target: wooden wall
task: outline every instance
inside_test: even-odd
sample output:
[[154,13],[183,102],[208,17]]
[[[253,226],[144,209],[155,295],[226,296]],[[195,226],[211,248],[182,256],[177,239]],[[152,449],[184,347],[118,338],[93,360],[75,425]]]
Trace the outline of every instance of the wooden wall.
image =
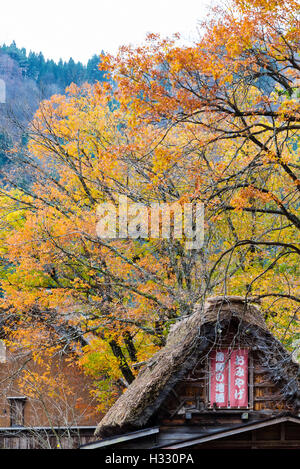
[[[0,428],[11,426],[10,406],[9,397],[27,396],[24,407],[24,427],[39,426],[93,426],[98,424],[102,416],[97,410],[97,404],[89,392],[93,383],[76,368],[70,365],[65,356],[56,356],[52,361],[51,371],[49,378],[51,385],[46,380],[42,385],[32,380],[32,385],[28,386],[25,379],[25,387],[22,386],[22,370],[28,370],[33,376],[41,374],[45,371],[41,366],[35,363],[20,351],[12,353],[8,351],[5,362],[0,363]],[[66,385],[65,388],[61,388],[57,373],[63,374]]]
[[60,429],[56,429],[54,433],[51,429],[37,430],[39,429],[15,430],[17,431],[0,429],[0,449],[77,449],[81,445],[86,444],[95,440],[94,432],[95,428],[89,429],[74,429],[72,430],[68,429],[64,431]]
[[[287,403],[281,394],[278,386],[271,381],[268,374],[268,370],[261,361],[259,353],[251,348],[251,340],[239,343],[240,348],[249,348],[248,384],[249,398],[249,404],[247,408],[239,408],[225,409],[218,408],[212,409],[209,400],[209,368],[207,355],[200,358],[198,364],[187,375],[187,376],[176,385],[161,407],[157,416],[157,420],[160,424],[165,425],[207,424],[217,423],[221,424],[230,423],[240,423],[242,412],[248,413],[248,419],[252,416],[265,418],[266,416],[275,415],[283,411],[292,411],[292,407]],[[234,331],[230,330],[220,344],[218,344],[218,350],[228,347],[233,344]],[[188,421],[186,417],[190,413]]]

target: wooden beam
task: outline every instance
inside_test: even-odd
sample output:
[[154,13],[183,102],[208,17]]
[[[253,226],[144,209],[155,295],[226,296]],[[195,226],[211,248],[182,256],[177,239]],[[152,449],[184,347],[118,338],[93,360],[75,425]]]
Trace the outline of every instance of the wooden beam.
[[285,425],[286,424],[282,423],[280,425],[280,437],[281,441],[284,441],[285,439]]
[[[231,429],[211,435],[203,437],[180,442],[176,444],[165,447],[162,449],[176,449],[198,445],[207,442],[224,438],[242,433],[248,432],[254,430],[263,428],[286,422],[291,422],[296,423],[300,425],[300,419],[295,418],[291,417],[281,417],[276,419],[276,418],[263,422],[256,422],[252,424],[248,424],[244,426],[235,429]],[[299,441],[299,447],[300,445],[300,439]]]
[[300,440],[293,440],[281,442],[280,440],[260,440],[255,442],[253,445],[250,439],[249,441],[224,441],[216,442],[215,446],[211,446],[208,444],[203,444],[203,449],[207,448],[226,449],[274,449],[278,448],[287,449],[291,448],[300,449]]
[[180,397],[179,396],[173,388],[171,390],[172,393],[178,401],[179,402],[181,402],[182,398]]
[[173,418],[178,412],[185,404],[185,401],[182,401],[176,409],[170,414],[170,418]]
[[117,436],[101,440],[85,445],[81,446],[80,449],[93,449],[102,448],[120,443],[126,442],[132,440],[133,440],[154,434],[159,433],[159,427],[152,427],[154,428],[150,428],[122,435],[117,435]]
[[253,357],[251,353],[250,355],[250,359],[249,378],[249,406],[252,411],[254,407],[254,366]]

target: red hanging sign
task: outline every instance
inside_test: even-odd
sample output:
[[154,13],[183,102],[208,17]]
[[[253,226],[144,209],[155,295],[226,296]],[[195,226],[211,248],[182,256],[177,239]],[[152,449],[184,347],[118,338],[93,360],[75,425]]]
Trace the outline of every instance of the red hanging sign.
[[234,350],[231,352],[230,367],[230,407],[248,407],[248,349],[240,349],[238,350]]
[[224,349],[218,351],[216,350],[211,353],[210,360],[210,402],[211,406],[215,404],[218,407],[248,407],[248,349],[231,350],[231,351]]
[[212,406],[214,404],[218,407],[228,407],[228,352],[223,350],[221,351],[213,351],[211,355],[210,364],[210,402]]

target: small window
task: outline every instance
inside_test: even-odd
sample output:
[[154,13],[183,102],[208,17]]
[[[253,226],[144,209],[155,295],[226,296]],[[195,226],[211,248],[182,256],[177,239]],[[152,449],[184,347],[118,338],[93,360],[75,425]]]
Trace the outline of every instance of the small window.
[[13,426],[23,426],[24,424],[24,410],[26,399],[26,397],[8,397],[9,402],[10,406],[10,425]]
[[209,362],[210,366],[209,381],[209,399],[211,407],[224,408],[248,408],[248,349],[233,349],[235,350],[224,349],[220,350],[216,350],[211,353]]

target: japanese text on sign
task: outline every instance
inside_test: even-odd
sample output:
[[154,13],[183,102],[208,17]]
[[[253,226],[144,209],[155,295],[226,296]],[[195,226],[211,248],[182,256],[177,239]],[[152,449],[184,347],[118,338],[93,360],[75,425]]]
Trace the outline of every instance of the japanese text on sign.
[[242,349],[230,351],[225,349],[220,351],[213,351],[210,360],[210,403],[214,404],[218,407],[247,407],[248,403],[248,349]]

